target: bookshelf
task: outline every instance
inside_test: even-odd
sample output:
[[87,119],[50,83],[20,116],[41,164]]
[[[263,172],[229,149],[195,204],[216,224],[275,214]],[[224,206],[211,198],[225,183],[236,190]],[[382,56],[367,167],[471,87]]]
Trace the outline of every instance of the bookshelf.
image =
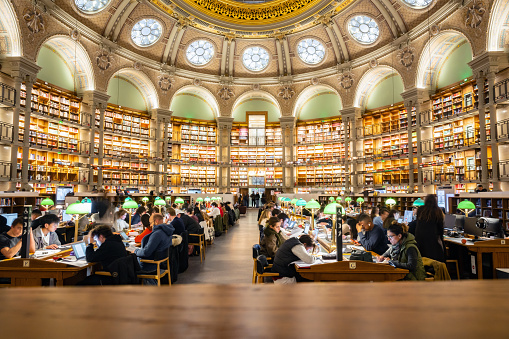
[[183,186],[192,186],[198,188],[203,187],[207,187],[216,186],[216,167],[210,166],[180,166],[180,184]]
[[191,121],[187,119],[175,118],[172,117],[171,129],[171,133],[169,133],[170,142],[175,142],[195,144],[217,144],[216,133],[216,122],[214,121],[195,120]]
[[[104,114],[104,131],[113,133],[126,135],[149,139],[151,135],[150,119],[149,115],[145,112],[132,109],[123,108],[119,106],[111,104],[108,104]],[[100,114],[99,110],[96,110],[95,119],[96,128],[100,126]]]
[[297,126],[296,133],[296,140],[297,144],[310,144],[314,143],[337,142],[345,139],[344,126],[342,123],[341,118],[334,118],[336,119],[313,121],[300,121]]
[[[56,119],[80,124],[81,99],[71,92],[58,87],[37,81],[33,86],[31,100],[31,107],[33,112]],[[24,83],[21,85],[20,98],[20,105],[25,108],[26,105],[26,87]]]
[[299,187],[314,186],[325,187],[329,186],[340,187],[345,187],[345,182],[346,170],[344,165],[330,165],[328,166],[302,166],[296,168],[297,176],[297,180],[296,185]]
[[[402,104],[392,106],[370,111],[366,111],[363,116],[363,136],[371,136],[395,132],[399,132],[408,128],[408,115],[407,111]],[[416,119],[417,113],[415,107],[411,111],[412,117],[412,126],[416,126]]]
[[345,154],[344,143],[325,143],[327,144],[322,144],[299,146],[296,147],[296,164],[313,164],[338,163],[345,159]]
[[[404,133],[400,134],[392,134],[377,138],[367,138],[363,140],[363,151],[359,152],[361,156],[363,156],[368,159],[382,159],[395,158],[403,156],[408,156],[409,150],[408,133]],[[414,154],[417,154],[417,132],[412,132],[412,141]]]
[[172,160],[176,162],[183,163],[205,163],[216,164],[216,146],[211,146],[192,144],[177,144],[173,145],[172,152]]
[[449,87],[442,90],[431,98],[432,108],[432,116],[434,121],[450,118],[450,117],[464,113],[465,113],[478,107],[478,88],[474,80],[468,80],[463,82],[457,83]]
[[246,187],[262,187],[273,188],[282,187],[283,183],[283,171],[281,167],[232,167],[231,169],[230,186],[239,188]]
[[283,147],[249,147],[231,146],[231,161],[233,165],[240,164],[251,165],[258,166],[256,165],[268,166],[272,165],[273,166],[282,164],[283,158]]
[[[263,141],[265,146],[274,146],[282,144],[282,134],[281,129],[278,122],[277,124],[266,124],[265,131],[265,138],[261,143],[259,139],[254,145],[251,142],[251,146],[255,146],[256,146],[257,142],[260,146],[263,146]],[[246,146],[250,145],[248,124],[244,123],[236,123],[232,126],[231,137],[231,146]]]

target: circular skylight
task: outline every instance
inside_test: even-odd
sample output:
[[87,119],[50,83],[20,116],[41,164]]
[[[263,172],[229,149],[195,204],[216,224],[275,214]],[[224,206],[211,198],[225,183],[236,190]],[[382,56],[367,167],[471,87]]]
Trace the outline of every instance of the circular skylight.
[[409,6],[415,8],[424,8],[430,5],[433,1],[434,0],[402,0]]
[[75,0],[75,5],[76,3],[77,8],[86,13],[93,13],[97,12],[101,10],[108,4],[110,0]]
[[348,26],[348,30],[354,39],[363,44],[370,44],[374,42],[378,39],[379,35],[379,27],[373,18],[363,15],[359,15],[354,17],[349,21]]
[[142,19],[136,23],[132,29],[131,34],[132,39],[135,44],[141,47],[145,47],[149,46],[153,44],[158,40],[162,33],[162,27],[160,23],[156,20],[152,19]]
[[269,54],[267,50],[261,47],[256,46],[254,47],[250,47],[245,50],[243,54],[243,63],[246,68],[252,71],[260,71],[266,68],[269,62]]
[[325,55],[325,49],[322,43],[317,40],[308,38],[310,39],[305,39],[300,41],[297,47],[299,57],[306,63],[311,64],[317,64],[322,61]]
[[214,54],[214,49],[213,45],[209,42],[205,40],[197,40],[192,42],[187,49],[186,54],[188,61],[193,64],[199,66],[207,64],[212,58]]

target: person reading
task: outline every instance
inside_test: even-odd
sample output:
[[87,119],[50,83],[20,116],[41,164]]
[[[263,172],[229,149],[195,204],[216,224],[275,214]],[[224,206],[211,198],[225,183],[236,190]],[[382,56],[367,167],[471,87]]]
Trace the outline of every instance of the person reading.
[[371,218],[368,214],[363,213],[358,216],[357,221],[356,229],[358,233],[360,243],[365,249],[365,250],[374,252],[377,254],[381,254],[385,253],[388,247],[385,234],[381,226],[375,226]]
[[[9,231],[0,235],[0,260],[9,259],[17,256],[22,246],[22,241],[21,237],[23,232],[23,220],[20,218],[16,218],[12,223]],[[30,241],[29,248],[29,252],[35,252],[35,243],[32,232],[30,230],[29,235]]]
[[53,214],[47,214],[41,218],[41,225],[35,229],[33,233],[33,237],[35,242],[36,250],[41,249],[57,249],[61,244],[57,234],[56,233],[60,220],[58,216]]

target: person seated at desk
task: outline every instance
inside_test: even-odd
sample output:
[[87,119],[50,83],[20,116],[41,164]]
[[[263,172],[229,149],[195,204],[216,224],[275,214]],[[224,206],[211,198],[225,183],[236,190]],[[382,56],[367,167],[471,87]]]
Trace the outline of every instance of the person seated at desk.
[[290,238],[284,242],[276,253],[273,262],[273,266],[271,272],[279,274],[281,278],[276,278],[274,282],[278,284],[289,284],[298,282],[309,281],[301,277],[296,271],[295,266],[292,262],[301,260],[308,264],[311,264],[315,262],[315,257],[309,254],[307,251],[314,250],[316,246],[311,236],[305,234],[297,238]]
[[145,207],[143,206],[139,206],[141,207],[138,207],[135,213],[132,217],[131,221],[131,225],[137,225],[141,223],[141,216],[145,214],[147,211]]
[[216,202],[214,202],[211,204],[212,208],[211,210],[208,214],[213,220],[218,216],[222,216],[221,213],[220,208],[219,210],[218,206]]
[[[168,212],[168,221],[170,221],[170,226],[174,229],[173,234],[181,235],[186,229],[184,223],[182,219],[178,218],[176,212],[174,208],[169,208],[167,212]],[[155,219],[154,222],[155,224]]]
[[189,209],[188,207],[186,214],[196,222],[199,223],[200,221],[197,215],[195,215],[195,213],[194,208],[190,207]]
[[[110,264],[116,260],[124,257],[128,255],[124,244],[120,235],[116,234],[113,234],[111,226],[101,225],[96,227],[86,236],[84,236],[84,242],[86,246],[86,261],[92,263],[100,263],[102,267],[102,270],[107,271]],[[78,285],[111,285],[113,282],[113,278],[109,276],[90,275]],[[94,241],[98,248],[94,250]]]
[[271,212],[269,208],[263,210],[258,220],[258,223],[260,230],[264,227],[271,216]]
[[282,212],[278,209],[274,208],[271,212],[271,215],[272,217],[276,217]]
[[359,241],[366,251],[370,251],[374,252],[378,254],[386,252],[388,246],[387,245],[386,235],[381,227],[374,224],[371,218],[368,214],[362,213],[357,219],[357,223],[356,227],[359,237]]
[[381,227],[383,230],[385,220],[389,217],[390,212],[389,210],[385,208],[381,208],[379,211],[379,216],[375,217],[373,220],[374,225]]
[[129,225],[125,220],[127,216],[127,211],[123,209],[121,209],[116,212],[115,211],[114,217],[113,228],[115,232],[120,232],[125,229],[130,227],[129,226]]
[[31,215],[31,228],[34,229],[35,229],[41,225],[42,212],[38,209],[33,209]]
[[151,215],[145,214],[144,213],[141,217],[141,222],[144,228],[143,232],[137,236],[135,238],[135,243],[141,243],[144,237],[152,232],[153,219]]
[[409,270],[409,273],[405,276],[404,280],[425,280],[426,275],[421,255],[417,246],[414,235],[408,232],[408,227],[409,226],[395,222],[390,225],[387,231],[387,237],[391,245],[389,249],[383,254],[377,257],[377,262],[387,262],[395,267]]
[[482,186],[484,185],[480,184],[479,184],[475,190],[475,193],[486,192],[487,192],[487,189]]
[[[12,258],[17,255],[21,249],[22,245],[21,236],[23,232],[23,218],[17,218],[13,220],[11,225],[10,230],[0,235],[0,260],[8,259]],[[33,237],[33,233],[30,231],[30,237],[29,252],[34,254],[35,250],[35,242]]]
[[58,216],[54,214],[47,214],[41,218],[41,225],[34,230],[33,235],[36,247],[36,250],[43,249],[57,249],[61,244],[56,231],[58,227],[60,220]]
[[[163,258],[156,258],[156,255],[169,248],[172,244],[172,236],[175,230],[172,225],[164,224],[164,218],[161,214],[157,213],[153,215],[153,222],[154,224],[152,232],[144,237],[141,244],[141,248],[137,248],[134,252],[139,259],[157,260]],[[151,272],[156,270],[156,264],[144,263],[140,261],[141,270],[147,272]],[[170,215],[173,215],[173,220],[178,219],[175,214],[175,210],[169,207]]]
[[9,228],[11,227],[7,226],[7,220],[4,216],[0,215],[0,234],[7,232],[11,229]]
[[201,227],[198,222],[197,222],[192,218],[188,215],[182,212],[183,213],[178,213],[177,217],[183,222],[185,228],[188,232],[188,234],[199,234],[201,231]]
[[268,257],[273,258],[276,253],[278,249],[286,239],[284,235],[281,231],[281,222],[279,218],[275,217],[272,217],[268,219],[267,226],[263,229],[264,236],[261,240],[260,244],[261,248],[260,253]]
[[332,221],[329,217],[324,214],[322,209],[320,209],[317,214],[316,219],[316,225],[322,225],[328,228],[332,228]]
[[346,215],[342,215],[343,225],[343,234],[345,234],[346,229],[345,225],[349,226],[350,237],[352,241],[356,241],[358,239],[358,235],[357,228],[356,229],[357,222],[355,218],[350,217]]

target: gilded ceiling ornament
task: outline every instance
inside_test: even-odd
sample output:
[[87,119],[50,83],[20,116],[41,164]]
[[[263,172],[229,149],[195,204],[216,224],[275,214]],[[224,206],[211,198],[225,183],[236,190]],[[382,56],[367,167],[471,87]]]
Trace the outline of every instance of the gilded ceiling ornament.
[[431,26],[430,31],[431,35],[434,36],[438,35],[440,32],[440,26],[435,24]]
[[222,99],[226,101],[233,97],[235,95],[233,91],[233,90],[230,89],[229,86],[224,86],[218,91],[217,95]]
[[378,61],[375,59],[371,59],[369,62],[370,69],[371,68],[376,68],[378,65]]
[[142,63],[138,61],[136,61],[133,63],[133,67],[135,70],[139,70],[138,71],[142,69]]
[[401,64],[408,69],[411,67],[414,61],[415,57],[415,49],[409,45],[406,46],[400,49],[397,55]]
[[72,39],[76,41],[78,41],[80,37],[80,32],[75,28],[76,29],[72,29],[69,34],[71,38]]
[[105,71],[109,69],[113,63],[114,62],[114,58],[112,54],[107,50],[103,48],[97,53],[96,59],[97,65],[101,71]]
[[170,75],[165,73],[161,73],[158,77],[158,85],[160,89],[164,92],[166,92],[171,89],[174,80]]
[[312,85],[316,85],[320,83],[320,82],[319,78],[315,77],[311,79],[310,82]]
[[261,87],[260,84],[253,84],[252,87],[253,90],[260,90]]
[[465,25],[470,28],[475,29],[479,32],[481,31],[479,26],[482,24],[483,16],[486,11],[484,3],[482,0],[473,0],[471,4],[467,9],[465,21]]
[[202,82],[200,79],[196,78],[194,79],[193,80],[193,85],[197,86],[201,86]]
[[353,86],[354,80],[353,74],[349,71],[346,72],[342,73],[341,73],[338,78],[338,80],[340,84],[343,89],[348,90]]
[[43,32],[45,29],[44,18],[43,20],[42,13],[36,8],[26,8],[23,14],[23,17],[26,22],[28,28],[32,34],[36,34],[39,32]]
[[294,96],[295,92],[290,86],[283,86],[279,91],[278,96],[283,98],[284,100],[288,100],[292,98]]

